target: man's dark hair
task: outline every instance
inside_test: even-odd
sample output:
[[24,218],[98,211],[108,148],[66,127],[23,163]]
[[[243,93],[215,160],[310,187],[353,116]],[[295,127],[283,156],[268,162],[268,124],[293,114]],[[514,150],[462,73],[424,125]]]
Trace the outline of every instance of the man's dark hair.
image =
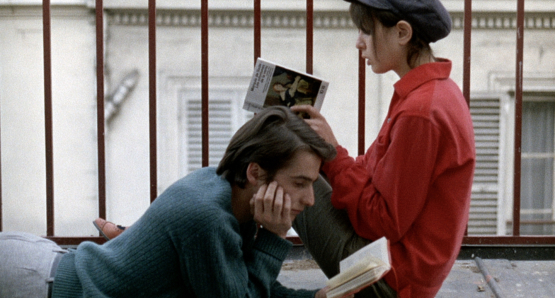
[[241,127],[232,138],[217,169],[217,174],[221,175],[232,184],[243,188],[247,181],[246,173],[249,163],[254,162],[267,172],[267,180],[271,180],[279,169],[287,166],[294,154],[300,150],[304,150],[315,154],[325,161],[329,161],[335,157],[336,149],[322,138],[302,119],[285,107],[279,106],[272,106],[264,109]]

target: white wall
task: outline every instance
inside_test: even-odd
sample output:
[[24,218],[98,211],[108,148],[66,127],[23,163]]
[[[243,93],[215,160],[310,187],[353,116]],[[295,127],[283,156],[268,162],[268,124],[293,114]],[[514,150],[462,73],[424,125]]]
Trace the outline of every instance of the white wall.
[[[23,230],[42,235],[46,234],[46,180],[45,157],[44,82],[41,8],[35,7],[17,7],[13,9],[0,7],[0,62],[2,66],[0,75],[2,169],[3,230]],[[94,29],[91,25],[93,19],[88,10],[67,8],[52,10],[52,78],[54,153],[54,169],[55,219],[58,233],[63,234],[86,234],[91,230],[75,224],[85,218],[92,218],[97,211],[95,206],[97,182],[96,176],[95,74],[95,56]]]

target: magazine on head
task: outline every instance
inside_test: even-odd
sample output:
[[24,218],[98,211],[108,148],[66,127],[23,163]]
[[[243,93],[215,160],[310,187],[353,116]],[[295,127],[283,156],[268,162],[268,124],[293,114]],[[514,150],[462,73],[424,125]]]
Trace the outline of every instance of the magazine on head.
[[295,105],[302,105],[309,104],[320,110],[329,85],[329,82],[316,77],[307,73],[298,71],[272,62],[258,57],[244,102],[243,109],[257,113],[266,107],[276,105],[282,105],[288,107]]

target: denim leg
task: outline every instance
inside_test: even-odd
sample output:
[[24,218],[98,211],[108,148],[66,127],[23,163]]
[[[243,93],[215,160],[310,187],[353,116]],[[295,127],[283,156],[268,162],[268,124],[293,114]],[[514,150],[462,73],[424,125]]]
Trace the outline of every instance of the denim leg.
[[53,261],[58,253],[64,251],[56,243],[38,236],[26,233],[18,232],[0,232],[0,297],[8,297],[13,298],[22,297],[29,298],[46,298],[48,294],[48,282],[52,282],[50,276]]

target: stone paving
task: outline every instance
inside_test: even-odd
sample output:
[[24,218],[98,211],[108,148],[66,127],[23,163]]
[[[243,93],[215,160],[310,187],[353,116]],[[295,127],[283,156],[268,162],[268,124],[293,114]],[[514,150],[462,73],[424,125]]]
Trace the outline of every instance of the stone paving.
[[[504,259],[487,259],[482,261],[491,278],[488,283],[475,260],[458,260],[455,264],[436,297],[441,298],[499,298],[503,297],[510,298],[555,298],[555,261],[512,261]],[[283,265],[278,280],[286,286],[293,288],[318,289],[324,287],[327,279],[314,261],[310,259],[298,259],[296,260],[286,260]]]

